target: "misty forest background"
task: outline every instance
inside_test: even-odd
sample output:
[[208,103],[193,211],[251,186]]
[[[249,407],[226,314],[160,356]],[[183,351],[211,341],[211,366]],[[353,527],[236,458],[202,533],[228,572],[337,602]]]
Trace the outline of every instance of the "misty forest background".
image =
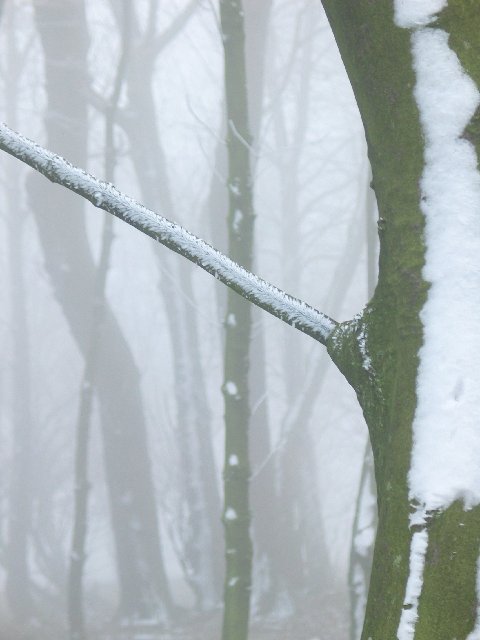
[[[74,521],[77,508],[77,533],[87,525],[83,587],[88,639],[149,637],[220,638],[225,554],[222,525],[223,497],[224,398],[233,393],[224,375],[226,289],[197,267],[2,155],[0,181],[0,512],[0,639],[65,639],[75,574]],[[227,253],[228,171],[226,136],[224,53],[218,3],[213,0],[134,0],[5,0],[0,25],[0,117],[11,126],[172,219]],[[346,640],[357,635],[374,514],[366,428],[352,392],[319,344],[255,308],[249,362],[251,536],[254,545],[251,638]],[[255,222],[253,271],[340,321],[361,311],[374,285],[376,266],[375,216],[363,130],[349,84],[319,0],[243,0]],[[83,455],[88,471],[88,487],[78,479]],[[78,523],[79,504],[83,500],[89,518]]]

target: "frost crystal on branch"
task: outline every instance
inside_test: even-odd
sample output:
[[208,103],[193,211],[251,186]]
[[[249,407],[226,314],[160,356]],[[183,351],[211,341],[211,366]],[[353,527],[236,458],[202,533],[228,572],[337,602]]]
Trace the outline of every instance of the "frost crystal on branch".
[[462,67],[454,51],[450,50],[448,33],[435,27],[434,17],[447,5],[446,0],[395,0],[395,19],[398,26],[413,29],[411,37],[413,62],[416,75],[415,97],[425,138],[424,169],[421,182],[422,196],[421,208],[425,216],[425,256],[424,279],[431,284],[421,316],[424,329],[424,343],[419,353],[420,361],[417,383],[418,402],[413,427],[414,440],[409,481],[411,498],[428,510],[444,509],[457,499],[462,499],[468,508],[480,503],[480,437],[478,408],[480,404],[480,340],[478,330],[480,315],[480,218],[480,174],[477,167],[478,159],[473,145],[462,136],[480,104],[480,94],[478,88]]
[[336,322],[327,316],[300,300],[292,297],[248,271],[179,225],[150,210],[116,189],[113,185],[98,180],[60,157],[12,130],[2,122],[0,126],[0,148],[38,171],[50,180],[67,188],[88,200],[97,207],[114,215],[193,262],[248,300],[306,334],[324,344],[336,326]]

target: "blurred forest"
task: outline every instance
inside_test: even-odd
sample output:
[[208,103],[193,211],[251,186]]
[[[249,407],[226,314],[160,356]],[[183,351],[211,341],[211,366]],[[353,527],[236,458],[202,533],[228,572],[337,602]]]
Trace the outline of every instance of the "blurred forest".
[[[3,155],[0,178],[0,345],[3,356],[0,371],[0,640],[98,640],[221,639],[224,614],[249,615],[238,603],[249,596],[251,640],[354,640],[359,637],[374,529],[374,494],[366,429],[353,393],[319,344],[250,306],[193,265]],[[8,124],[195,233],[274,284],[341,321],[362,310],[376,278],[376,215],[362,125],[343,66],[319,0],[64,0],[4,0],[0,28],[0,117]],[[231,178],[234,163],[242,156],[246,172],[242,185]],[[235,545],[247,549],[243,565],[231,564]],[[248,215],[231,205],[239,195],[249,201]],[[249,535],[253,548],[250,586],[249,562]],[[223,640],[237,638],[224,627]],[[244,512],[231,508],[237,498]]]

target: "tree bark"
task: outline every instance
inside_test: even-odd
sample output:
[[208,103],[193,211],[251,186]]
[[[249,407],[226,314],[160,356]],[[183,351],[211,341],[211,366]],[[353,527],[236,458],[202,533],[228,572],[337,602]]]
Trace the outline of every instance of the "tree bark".
[[[254,615],[264,615],[272,611],[278,591],[277,577],[279,557],[271,543],[273,526],[278,509],[275,469],[271,466],[254,479],[255,469],[260,466],[271,450],[271,427],[269,419],[266,367],[265,329],[261,312],[253,306],[251,310],[252,330],[249,357],[249,384],[250,406],[249,429],[249,458],[253,475],[250,481],[250,501],[252,517],[253,564],[252,593],[251,605]],[[252,170],[252,186],[255,216],[260,216],[255,200],[255,191],[257,164],[256,160],[263,150],[261,138],[266,84],[268,39],[272,5],[271,0],[265,0],[259,3],[255,0],[243,0],[245,39],[245,58],[249,125],[254,153],[250,158]],[[257,263],[254,240],[253,254],[253,265]]]

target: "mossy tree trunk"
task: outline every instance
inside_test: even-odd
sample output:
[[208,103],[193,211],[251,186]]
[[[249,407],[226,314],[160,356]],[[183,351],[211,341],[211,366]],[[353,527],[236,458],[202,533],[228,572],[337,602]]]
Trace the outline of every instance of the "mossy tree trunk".
[[[380,263],[379,281],[374,295],[361,317],[339,326],[328,339],[329,353],[356,391],[368,425],[372,443],[378,492],[379,519],[368,602],[362,640],[388,640],[397,638],[402,613],[412,608],[405,599],[413,537],[423,531],[428,541],[424,557],[423,582],[418,601],[418,614],[408,636],[416,640],[465,639],[474,630],[477,611],[476,577],[480,537],[480,507],[465,510],[462,503],[456,502],[444,510],[429,512],[425,522],[418,527],[411,523],[410,516],[417,505],[410,505],[408,479],[412,446],[412,425],[417,403],[416,380],[423,335],[420,313],[426,300],[428,285],[422,277],[425,255],[420,183],[424,166],[424,139],[414,93],[416,81],[411,51],[410,32],[395,25],[393,1],[389,0],[322,0],[354,90],[365,128],[379,211]],[[480,10],[474,1],[451,0],[434,25],[450,34],[449,46],[456,53],[465,72],[480,86]],[[478,120],[474,117],[467,134],[479,153]]]

